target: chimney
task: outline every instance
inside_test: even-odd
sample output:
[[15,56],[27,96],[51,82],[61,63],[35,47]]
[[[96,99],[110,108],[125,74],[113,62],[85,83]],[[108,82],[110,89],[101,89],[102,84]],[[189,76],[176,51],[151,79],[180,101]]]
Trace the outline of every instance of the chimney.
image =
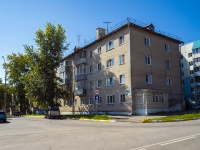
[[97,40],[103,37],[104,35],[105,37],[105,29],[101,28],[97,28],[96,31],[96,40]]

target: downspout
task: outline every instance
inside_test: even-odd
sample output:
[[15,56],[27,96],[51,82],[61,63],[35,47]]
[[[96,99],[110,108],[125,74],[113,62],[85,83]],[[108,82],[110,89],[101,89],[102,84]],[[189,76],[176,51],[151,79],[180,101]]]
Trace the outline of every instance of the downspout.
[[130,92],[131,96],[131,114],[130,115],[134,114],[133,113],[133,101],[132,86],[132,60],[131,56],[132,58],[131,44],[131,37],[130,32],[131,34],[130,27],[130,22],[128,17],[127,19],[128,23],[128,27],[129,41],[129,45],[130,51],[129,49],[130,53],[130,90],[131,94]]

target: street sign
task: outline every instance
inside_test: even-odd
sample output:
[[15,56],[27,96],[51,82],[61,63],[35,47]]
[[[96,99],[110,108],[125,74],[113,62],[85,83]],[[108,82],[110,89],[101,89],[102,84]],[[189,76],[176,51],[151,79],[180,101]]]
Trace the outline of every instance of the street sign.
[[99,98],[99,95],[96,94],[95,96],[95,100],[99,100],[100,96]]

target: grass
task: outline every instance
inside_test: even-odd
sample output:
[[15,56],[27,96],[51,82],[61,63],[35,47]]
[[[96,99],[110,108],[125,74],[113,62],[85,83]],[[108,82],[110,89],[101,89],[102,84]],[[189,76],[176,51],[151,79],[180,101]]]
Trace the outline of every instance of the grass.
[[146,123],[148,123],[154,121],[152,120],[157,120],[165,122],[171,122],[172,121],[181,119],[186,120],[190,120],[197,117],[200,117],[200,112],[198,113],[185,114],[181,115],[175,115],[164,117],[156,118],[146,119],[141,122]]
[[62,115],[61,118],[65,119],[66,118],[73,119],[71,118],[76,119],[88,119],[103,120],[109,120],[110,119],[109,116],[105,115]]

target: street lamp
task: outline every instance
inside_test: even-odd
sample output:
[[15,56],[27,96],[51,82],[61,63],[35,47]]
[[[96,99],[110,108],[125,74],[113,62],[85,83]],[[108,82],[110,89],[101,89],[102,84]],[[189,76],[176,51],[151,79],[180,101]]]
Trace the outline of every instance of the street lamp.
[[[5,87],[4,100],[4,109],[6,113],[6,80],[7,72],[7,68],[5,66]],[[5,59],[3,55],[2,58],[4,59],[4,63],[5,63]]]

